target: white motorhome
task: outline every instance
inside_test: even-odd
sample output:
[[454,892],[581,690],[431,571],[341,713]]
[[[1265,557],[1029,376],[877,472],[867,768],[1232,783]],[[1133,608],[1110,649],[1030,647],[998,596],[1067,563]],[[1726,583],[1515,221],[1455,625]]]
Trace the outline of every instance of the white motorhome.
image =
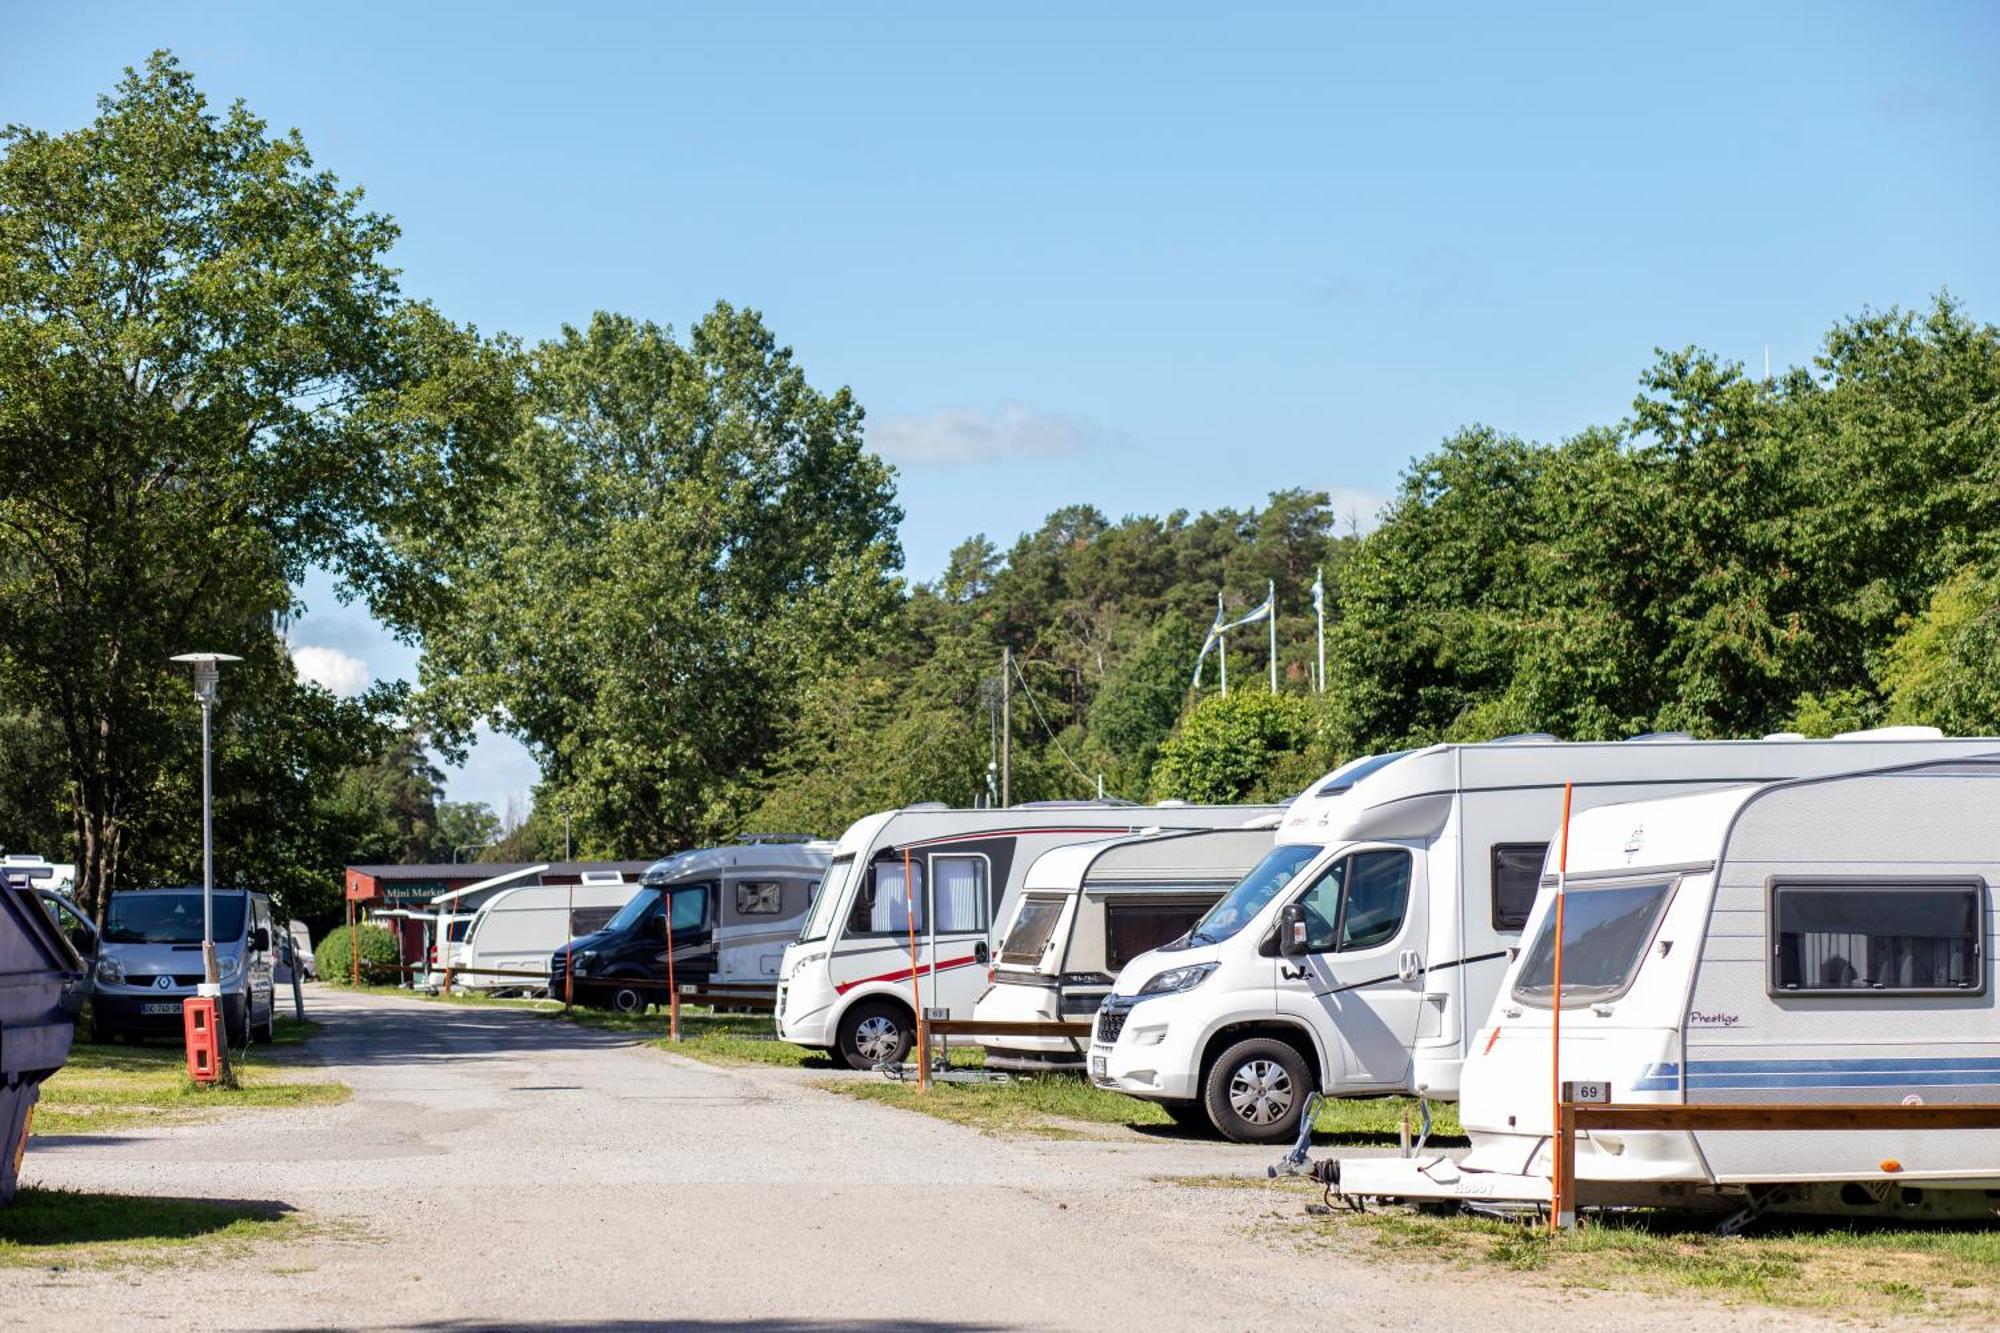
[[1560,818],[1564,784],[1573,784],[1575,810],[1675,793],[1891,763],[1973,755],[2000,742],[1946,740],[1929,728],[1905,728],[1825,740],[1697,741],[1675,734],[1615,743],[1563,743],[1537,736],[1368,757],[1339,769],[1293,803],[1266,858],[1182,941],[1132,961],[1100,1011],[1090,1051],[1090,1076],[1098,1085],[1161,1103],[1182,1124],[1209,1124],[1237,1142],[1288,1142],[1309,1090],[1344,1096],[1416,1092],[1454,1099],[1469,1040],[1490,1006],[1532,907],[1548,841]]
[[1241,807],[1174,805],[1145,807],[1113,802],[1076,802],[969,811],[934,804],[882,812],[859,819],[844,833],[834,851],[824,888],[784,959],[777,999],[777,1029],[783,1041],[832,1051],[854,1069],[902,1059],[912,1043],[918,993],[924,1009],[943,1009],[953,1018],[968,1018],[985,985],[995,925],[1009,918],[1029,865],[1051,848],[1159,827],[1206,828],[1237,826],[1254,813]]
[[[1993,978],[1995,884],[2000,881],[2000,755],[1810,778],[1598,809],[1573,819],[1564,895],[1561,1078],[1606,1083],[1619,1104],[2000,1102],[2000,1023]],[[1581,1135],[1575,1166],[1584,1204],[1701,1204],[1738,1209],[1991,1217],[2000,1180],[2000,1131],[1702,1131]],[[1546,1202],[1549,1198],[1555,877],[1552,857],[1527,937],[1465,1067],[1460,1114],[1474,1145],[1461,1163],[1432,1157],[1338,1162],[1343,1194]]]
[[[992,967],[992,983],[973,1008],[974,1019],[1010,1021],[1078,1021],[1091,1019],[1127,961],[1181,936],[1269,851],[1282,807],[1244,808],[1250,828],[1153,833],[1057,848],[1040,856],[1029,869],[1016,909],[1003,929]],[[1082,1070],[1087,1038],[1007,1036],[984,1039],[987,1067],[1027,1071]]]
[[485,901],[472,915],[461,942],[454,947],[454,984],[463,988],[503,992],[542,992],[548,987],[551,955],[573,938],[601,929],[639,891],[640,885],[615,872],[586,872],[581,883],[570,885],[525,885],[505,889]]
[[[549,962],[552,993],[568,993],[581,1002],[631,1013],[664,1000],[669,979],[668,926],[672,929],[673,984],[768,992],[777,984],[781,957],[807,915],[834,849],[831,843],[798,835],[753,834],[731,844],[677,853],[646,868],[640,889],[614,918],[562,945]],[[574,983],[566,977],[574,957]]]

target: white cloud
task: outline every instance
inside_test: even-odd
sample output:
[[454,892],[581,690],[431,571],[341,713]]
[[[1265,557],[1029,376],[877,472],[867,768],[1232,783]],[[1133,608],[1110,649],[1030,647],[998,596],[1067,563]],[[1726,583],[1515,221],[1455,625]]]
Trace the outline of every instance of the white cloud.
[[290,649],[293,663],[300,678],[326,688],[336,695],[345,697],[360,693],[370,682],[371,675],[368,665],[361,659],[336,648],[316,645],[295,645]]
[[868,445],[890,462],[918,466],[952,466],[999,461],[1058,458],[1082,453],[1104,440],[1102,429],[1082,418],[1040,411],[1015,402],[994,410],[966,408],[941,410],[924,416],[889,416],[867,426]]
[[1324,488],[1329,497],[1329,508],[1335,517],[1335,531],[1343,536],[1350,531],[1366,534],[1380,525],[1382,512],[1388,503],[1387,497],[1365,489],[1339,486],[1329,486]]

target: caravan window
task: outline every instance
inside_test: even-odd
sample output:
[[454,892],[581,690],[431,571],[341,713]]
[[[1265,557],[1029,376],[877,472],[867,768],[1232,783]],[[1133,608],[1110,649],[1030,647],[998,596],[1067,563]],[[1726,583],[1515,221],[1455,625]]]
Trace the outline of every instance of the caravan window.
[[[1565,1007],[1615,999],[1629,989],[1673,889],[1673,881],[1650,881],[1638,884],[1570,886],[1565,896],[1562,946]],[[1545,912],[1538,932],[1523,961],[1514,988],[1515,999],[1546,1006],[1553,990],[1555,910]]]
[[782,901],[782,886],[777,882],[756,882],[746,881],[735,884],[735,906],[738,915],[776,915],[781,913]]
[[1491,850],[1492,920],[1494,930],[1504,932],[1518,932],[1524,929],[1531,914],[1548,848],[1547,843],[1494,844]]
[[1116,973],[1135,957],[1165,944],[1185,934],[1205,911],[1204,905],[1189,903],[1129,903],[1113,902],[1107,904],[1105,912],[1106,959],[1108,971]]
[[1027,964],[1037,963],[1063,913],[1067,897],[1031,897],[1023,897],[1018,914],[1002,945],[1000,956],[1003,961]]
[[1771,889],[1771,985],[1774,992],[1854,994],[1983,991],[1981,882],[1876,882],[1775,882]]

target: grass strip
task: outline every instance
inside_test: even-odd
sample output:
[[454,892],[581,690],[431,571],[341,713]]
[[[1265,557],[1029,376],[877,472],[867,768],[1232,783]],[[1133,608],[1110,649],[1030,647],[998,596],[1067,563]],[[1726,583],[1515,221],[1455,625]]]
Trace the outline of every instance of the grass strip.
[[0,1208],[0,1266],[64,1267],[124,1262],[158,1262],[182,1257],[190,1251],[235,1250],[256,1241],[285,1238],[303,1226],[286,1205],[271,1202],[206,1200],[98,1193],[22,1187],[9,1207]]
[[1277,1213],[1288,1235],[1349,1251],[1358,1238],[1383,1262],[1426,1262],[1461,1270],[1497,1269],[1540,1274],[1555,1285],[1666,1295],[1700,1295],[1734,1305],[1750,1304],[1833,1313],[1859,1320],[1920,1317],[1926,1324],[1991,1325],[2000,1314],[2000,1230],[1986,1225],[1912,1227],[1899,1225],[1769,1218],[1752,1234],[1727,1237],[1713,1235],[1714,1215],[1648,1210],[1599,1215],[1572,1232],[1553,1237],[1540,1224],[1466,1215],[1436,1216],[1395,1208],[1317,1216],[1304,1214],[1304,1204],[1319,1200],[1322,1190],[1308,1181],[1194,1177],[1180,1183],[1267,1191],[1290,1206]]
[[[80,1040],[73,1045],[69,1061],[42,1084],[32,1129],[37,1136],[103,1133],[143,1124],[186,1123],[228,1110],[319,1105],[345,1100],[351,1093],[346,1085],[328,1080],[315,1080],[265,1063],[259,1054],[272,1048],[268,1045],[251,1046],[248,1056],[231,1052],[239,1087],[202,1087],[188,1080],[183,1049],[163,1042],[143,1045],[99,1045]],[[294,1047],[310,1039],[315,1024],[280,1018],[275,1046]]]

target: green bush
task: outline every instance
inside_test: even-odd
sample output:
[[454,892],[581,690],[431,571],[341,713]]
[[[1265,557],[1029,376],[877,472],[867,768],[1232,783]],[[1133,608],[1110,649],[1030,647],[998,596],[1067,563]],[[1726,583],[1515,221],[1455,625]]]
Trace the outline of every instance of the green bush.
[[352,976],[354,951],[359,943],[361,974],[363,982],[392,983],[399,978],[395,969],[400,961],[398,944],[394,933],[382,927],[364,924],[352,933],[345,925],[332,930],[315,946],[314,955],[317,970],[321,980],[346,985]]

